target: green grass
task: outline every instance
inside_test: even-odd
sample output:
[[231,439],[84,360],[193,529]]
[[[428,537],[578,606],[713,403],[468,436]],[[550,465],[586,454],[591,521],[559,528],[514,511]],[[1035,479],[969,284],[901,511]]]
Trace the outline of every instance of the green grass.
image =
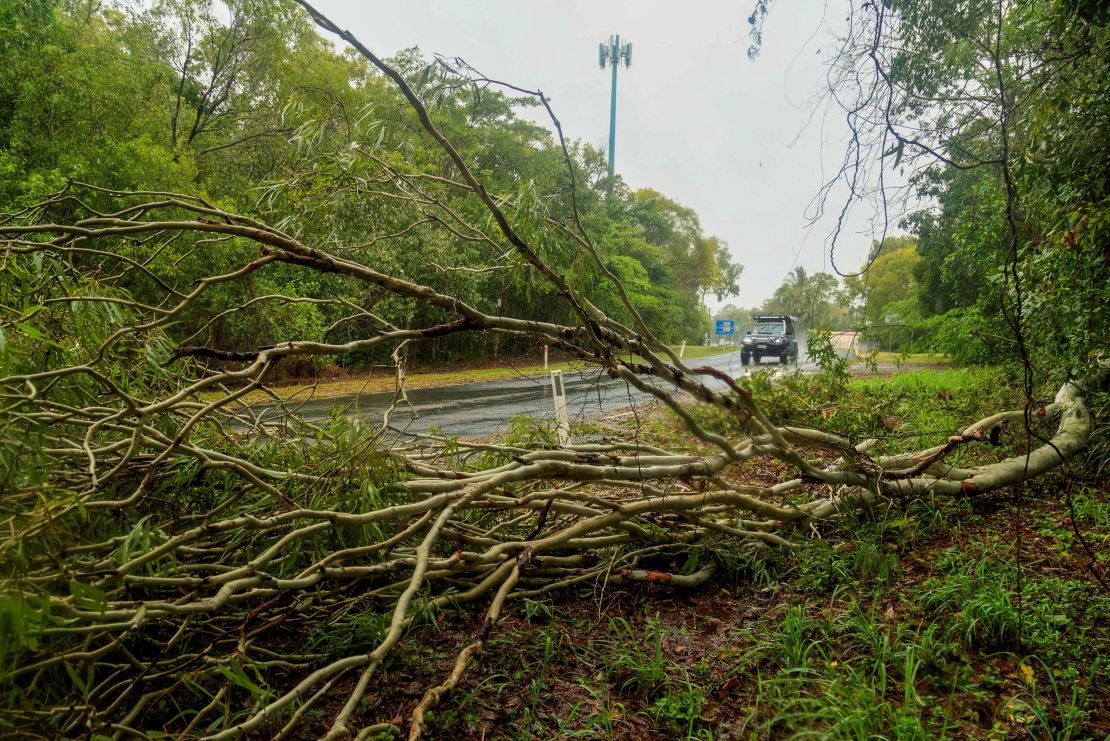
[[932,367],[943,366],[952,366],[954,361],[946,355],[931,353],[906,353],[879,351],[874,356],[875,362],[881,365],[887,365],[892,364],[898,367],[928,366]]
[[[1017,621],[1007,544],[996,539],[985,544],[954,527],[968,512],[956,508],[919,538],[919,557],[912,580],[897,587],[869,576],[845,553],[842,580],[835,586],[816,586],[806,573],[787,563],[773,587],[740,586],[726,594],[716,586],[699,595],[613,595],[601,620],[591,604],[560,604],[542,612],[545,624],[524,622],[497,637],[489,659],[491,681],[472,682],[450,716],[440,716],[434,737],[478,738],[483,732],[464,718],[476,708],[502,708],[486,728],[488,738],[778,738],[997,739],[1027,736],[1056,739],[1095,738],[1093,722],[1104,722],[1108,666],[1101,654],[1109,633],[1098,616],[1110,606],[1086,580],[1056,577],[1030,566],[1025,576],[1022,620]],[[861,532],[860,539],[874,553],[889,548],[882,528],[875,523]],[[1019,629],[1025,637],[1020,653],[1013,642]],[[1070,626],[1066,649],[1061,632],[1065,618]],[[805,551],[786,560],[809,561]],[[707,620],[720,624],[707,631]],[[521,612],[536,614],[535,605]]]
[[[762,409],[772,420],[783,424],[816,425],[854,439],[877,438],[882,442],[870,452],[879,454],[909,449],[920,449],[943,442],[971,422],[994,412],[1022,407],[1023,398],[1000,370],[989,368],[911,369],[884,376],[852,377],[835,380],[824,374],[809,375],[797,374],[774,378],[764,373],[756,373],[747,381]],[[720,410],[703,407],[693,410],[697,419],[714,431],[729,434],[743,434],[735,415]],[[1007,445],[1019,442],[1016,427],[1002,437]],[[951,461],[960,464],[964,462],[964,451],[958,451]],[[1047,396],[1054,392],[1043,388],[1042,393]]]

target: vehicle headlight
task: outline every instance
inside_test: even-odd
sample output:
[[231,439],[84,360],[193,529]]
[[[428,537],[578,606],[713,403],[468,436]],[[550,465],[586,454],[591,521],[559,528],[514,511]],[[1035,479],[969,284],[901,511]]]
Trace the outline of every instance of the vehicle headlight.
[[785,342],[785,338],[775,338],[773,341],[774,344],[781,344]]
[[751,344],[753,340],[749,337],[745,337],[741,339],[742,344]]

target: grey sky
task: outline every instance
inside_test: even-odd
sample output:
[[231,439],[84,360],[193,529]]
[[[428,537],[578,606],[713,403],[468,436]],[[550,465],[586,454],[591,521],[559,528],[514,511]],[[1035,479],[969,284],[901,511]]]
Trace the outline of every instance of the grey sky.
[[[763,51],[755,62],[748,61],[748,17],[754,0],[678,2],[671,0],[566,0],[539,2],[516,0],[416,0],[364,3],[322,0],[316,5],[376,52],[387,55],[408,47],[462,57],[489,76],[546,92],[568,136],[607,147],[610,75],[597,66],[597,44],[616,32],[633,44],[632,68],[619,72],[616,167],[632,188],[651,187],[699,212],[705,231],[723,238],[744,268],[739,298],[730,300],[751,307],[768,297],[796,263],[811,271],[829,270],[825,240],[830,223],[805,230],[805,214],[824,177],[843,155],[843,128],[835,114],[805,126],[812,114],[810,100],[824,82],[823,60],[831,46],[830,29],[842,21],[834,4],[823,27],[824,0],[799,0],[774,4],[766,25]],[[871,235],[847,232],[837,249],[837,264],[844,270],[856,268],[866,254]]]

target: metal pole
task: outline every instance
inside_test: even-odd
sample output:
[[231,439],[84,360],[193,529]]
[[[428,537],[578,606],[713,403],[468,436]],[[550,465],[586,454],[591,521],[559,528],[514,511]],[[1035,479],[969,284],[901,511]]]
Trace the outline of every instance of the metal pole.
[[617,70],[619,62],[620,39],[619,34],[610,39],[610,44],[612,64],[611,107],[608,159],[608,174],[611,179],[614,174],[615,140],[615,126],[617,91]]

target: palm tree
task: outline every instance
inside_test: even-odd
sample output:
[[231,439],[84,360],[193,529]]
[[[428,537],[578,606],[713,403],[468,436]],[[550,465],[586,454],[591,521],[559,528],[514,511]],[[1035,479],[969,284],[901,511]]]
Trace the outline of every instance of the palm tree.
[[770,301],[765,304],[765,310],[778,311],[796,316],[802,325],[811,326],[819,322],[836,286],[836,280],[831,275],[821,272],[809,275],[803,266],[795,266],[786,276]]

